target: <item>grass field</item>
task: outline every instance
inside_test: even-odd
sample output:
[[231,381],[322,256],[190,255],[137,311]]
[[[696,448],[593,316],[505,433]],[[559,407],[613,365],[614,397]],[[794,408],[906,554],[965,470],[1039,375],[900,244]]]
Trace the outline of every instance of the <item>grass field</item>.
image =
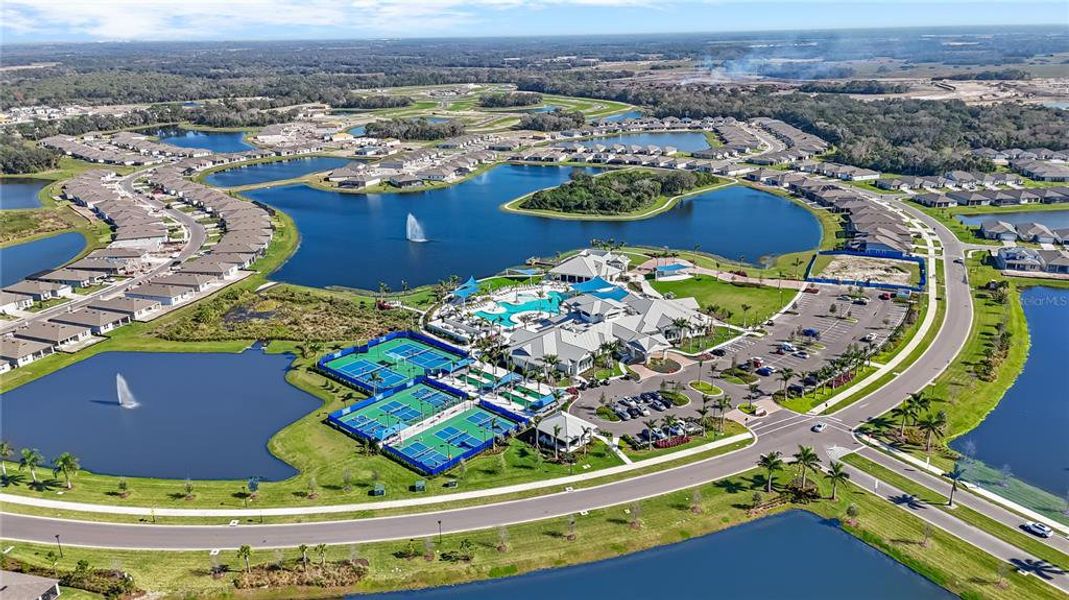
[[[676,281],[650,281],[651,286],[662,294],[672,294],[677,298],[694,297],[703,309],[719,305],[723,311],[730,311],[730,316],[723,320],[734,325],[744,326],[761,324],[793,299],[794,291],[765,286],[739,285],[723,281],[711,276],[697,275],[688,279]],[[744,305],[749,306],[748,310],[743,310]]]

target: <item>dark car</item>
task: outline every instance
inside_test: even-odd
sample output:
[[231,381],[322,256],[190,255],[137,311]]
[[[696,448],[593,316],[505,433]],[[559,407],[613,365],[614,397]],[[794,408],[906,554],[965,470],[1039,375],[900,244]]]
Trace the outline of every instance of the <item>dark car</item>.
[[717,348],[710,351],[713,355],[718,357],[722,357],[726,355],[726,351],[722,348]]
[[802,330],[802,335],[806,337],[811,337],[819,339],[820,338],[820,334],[816,329],[812,328],[807,328]]

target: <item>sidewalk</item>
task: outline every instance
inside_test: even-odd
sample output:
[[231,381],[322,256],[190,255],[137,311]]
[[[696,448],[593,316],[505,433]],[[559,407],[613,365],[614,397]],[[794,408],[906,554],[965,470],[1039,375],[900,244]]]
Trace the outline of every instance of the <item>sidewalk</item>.
[[[291,516],[325,514],[352,513],[364,511],[434,505],[556,487],[563,491],[571,484],[625,473],[692,456],[718,448],[754,438],[750,433],[744,433],[675,452],[659,455],[640,461],[585,473],[501,487],[442,495],[398,500],[319,506],[236,509],[185,509],[105,505],[55,500],[8,494],[0,494],[0,504],[6,503],[52,509],[94,513],[140,516],[202,517],[222,517],[245,518],[264,516]],[[680,465],[665,470],[681,468],[687,465]]]

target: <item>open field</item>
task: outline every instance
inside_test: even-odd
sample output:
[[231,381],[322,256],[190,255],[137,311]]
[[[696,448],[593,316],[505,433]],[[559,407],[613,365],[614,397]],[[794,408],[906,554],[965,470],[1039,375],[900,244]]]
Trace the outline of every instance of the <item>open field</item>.
[[731,324],[742,326],[759,325],[787,304],[794,296],[794,291],[765,286],[736,284],[723,281],[711,276],[696,275],[687,279],[676,281],[650,281],[650,285],[661,294],[672,294],[675,298],[694,297],[703,310],[718,306],[724,317],[723,320]]

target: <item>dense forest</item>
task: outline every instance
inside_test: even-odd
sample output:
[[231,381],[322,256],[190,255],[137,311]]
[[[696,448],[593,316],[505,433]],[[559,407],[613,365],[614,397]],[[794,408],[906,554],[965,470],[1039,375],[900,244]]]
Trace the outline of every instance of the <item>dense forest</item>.
[[573,213],[610,215],[631,213],[649,207],[660,197],[672,197],[700,187],[704,187],[720,183],[720,179],[710,174],[680,171],[658,172],[643,170],[614,171],[595,177],[581,170],[574,170],[569,182],[555,188],[536,192],[521,203],[521,208]]
[[386,94],[366,95],[350,94],[344,99],[337,103],[329,103],[335,108],[369,109],[399,108],[408,106],[413,103],[413,99],[408,96],[390,95]]
[[414,119],[394,119],[383,121],[376,121],[368,124],[366,130],[367,135],[375,137],[391,137],[403,140],[437,140],[462,135],[465,130],[461,121],[451,120],[439,123],[434,123],[424,118],[416,118]]
[[478,102],[480,106],[490,108],[497,108],[538,105],[542,103],[542,95],[537,93],[529,92],[499,92],[480,95]]
[[639,86],[615,87],[603,83],[555,77],[522,80],[518,84],[521,89],[549,93],[612,99],[649,107],[656,116],[696,117],[727,116],[743,119],[758,117],[777,118],[833,143],[837,150],[834,160],[857,166],[893,173],[932,175],[955,169],[990,171],[995,165],[965,152],[970,148],[1040,147],[1062,149],[1069,147],[1069,112],[1038,106],[1006,103],[973,107],[959,101],[936,101],[901,99],[862,101],[839,94],[795,95],[784,96],[764,87],[751,91],[696,85],[666,89]]
[[58,165],[59,155],[55,152],[26,143],[20,138],[11,134],[0,134],[0,172],[7,174],[14,174],[29,173],[48,170],[54,168]]
[[1008,69],[990,70],[985,70],[977,72],[965,73],[956,74],[944,77],[941,79],[956,80],[1031,80],[1031,74],[1027,71],[1021,69],[1009,68]]
[[808,93],[833,93],[856,94],[882,94],[903,93],[909,91],[909,86],[905,84],[873,80],[852,80],[844,82],[812,82],[802,85],[798,90]]
[[531,113],[523,116],[516,128],[540,131],[558,131],[577,128],[583,126],[586,122],[586,116],[581,111],[568,111],[557,109],[551,112],[541,113]]

